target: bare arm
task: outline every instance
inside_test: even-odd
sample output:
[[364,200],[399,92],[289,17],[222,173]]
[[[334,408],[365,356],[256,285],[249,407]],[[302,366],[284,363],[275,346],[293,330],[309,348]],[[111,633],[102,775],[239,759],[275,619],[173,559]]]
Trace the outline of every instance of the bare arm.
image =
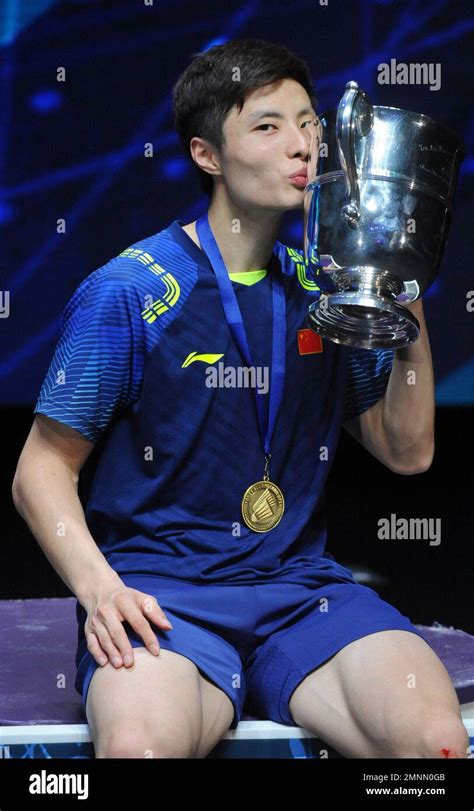
[[35,418],[31,430],[19,459],[13,483],[12,492],[15,507],[25,521],[53,567],[81,603],[94,587],[122,582],[117,574],[109,565],[89,532],[77,490],[80,471],[95,444],[73,429],[39,413]]
[[120,577],[108,563],[90,534],[77,490],[80,471],[95,444],[73,429],[42,414],[37,414],[18,462],[12,488],[12,494],[16,509],[25,520],[49,561],[86,610],[88,614],[84,629],[88,649],[101,665],[105,665],[108,658],[117,668],[123,664],[133,666],[133,650],[122,623],[125,619],[143,639],[150,652],[158,656],[159,646],[157,638],[145,616],[161,628],[168,630],[172,627],[155,598],[138,590],[126,587]]
[[431,464],[434,452],[434,428],[435,396],[433,368],[428,335],[421,300],[408,305],[420,322],[420,335],[414,344],[396,351],[392,370],[384,397],[360,415],[346,422],[344,426],[370,453],[394,472],[408,474],[424,472]]

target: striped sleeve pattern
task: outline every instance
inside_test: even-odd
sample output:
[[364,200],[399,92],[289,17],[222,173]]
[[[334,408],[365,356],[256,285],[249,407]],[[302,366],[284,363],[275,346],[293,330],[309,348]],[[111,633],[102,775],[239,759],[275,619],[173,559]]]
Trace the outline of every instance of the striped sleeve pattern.
[[380,350],[365,349],[350,347],[348,351],[348,372],[344,413],[344,421],[352,418],[364,412],[383,397],[388,381],[392,367],[394,355],[394,349]]
[[61,314],[60,337],[33,412],[40,412],[77,430],[93,442],[97,442],[114,416],[122,409],[138,398],[141,390],[144,365],[143,337],[140,296],[129,282],[131,272],[117,268],[111,271],[106,266],[87,276],[75,291]]

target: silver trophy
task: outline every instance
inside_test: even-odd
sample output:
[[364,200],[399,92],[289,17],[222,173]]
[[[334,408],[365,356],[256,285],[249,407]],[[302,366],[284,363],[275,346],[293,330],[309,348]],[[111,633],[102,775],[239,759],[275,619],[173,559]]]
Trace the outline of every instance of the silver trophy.
[[446,243],[459,167],[465,153],[463,145],[455,133],[425,115],[387,106],[372,106],[366,94],[354,81],[347,84],[338,108],[320,116],[320,147],[310,157],[304,205],[305,258],[316,270],[316,280],[322,292],[320,298],[309,307],[307,324],[322,336],[337,343],[366,348],[399,348],[414,342],[419,334],[419,322],[402,303],[419,299],[432,283],[438,271]]

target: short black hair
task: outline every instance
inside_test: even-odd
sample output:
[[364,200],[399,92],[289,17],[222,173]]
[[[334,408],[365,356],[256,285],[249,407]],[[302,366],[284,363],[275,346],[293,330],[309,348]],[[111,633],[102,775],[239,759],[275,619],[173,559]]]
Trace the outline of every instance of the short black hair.
[[[223,44],[213,46],[205,51],[192,53],[193,60],[172,87],[173,107],[175,127],[184,150],[195,166],[190,149],[190,140],[196,136],[207,140],[220,151],[224,142],[223,125],[226,115],[235,104],[240,112],[244,105],[246,95],[253,90],[286,78],[294,79],[306,90],[316,112],[317,101],[313,88],[310,71],[306,63],[282,44],[248,38],[231,40]],[[198,168],[202,191],[211,197],[214,183],[212,175]]]

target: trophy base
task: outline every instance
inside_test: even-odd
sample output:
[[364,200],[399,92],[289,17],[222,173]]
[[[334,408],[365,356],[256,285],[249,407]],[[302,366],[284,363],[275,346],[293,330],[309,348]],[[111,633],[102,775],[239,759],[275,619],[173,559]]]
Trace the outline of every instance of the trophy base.
[[415,316],[405,307],[398,303],[395,299],[403,290],[403,284],[389,273],[370,267],[356,267],[335,271],[330,277],[336,288],[336,292],[323,296],[309,307],[307,322],[312,329],[323,337],[339,344],[371,349],[392,349],[401,348],[415,342],[419,335],[420,325]]

